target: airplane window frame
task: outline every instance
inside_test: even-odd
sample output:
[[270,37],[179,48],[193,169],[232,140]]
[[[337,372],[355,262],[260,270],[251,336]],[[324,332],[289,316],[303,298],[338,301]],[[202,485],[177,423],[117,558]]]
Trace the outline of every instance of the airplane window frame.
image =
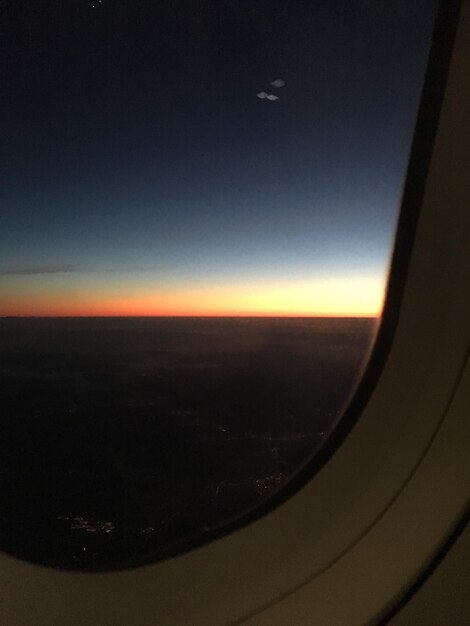
[[116,560],[112,567],[96,565],[87,567],[87,571],[114,571],[132,568],[161,561],[179,555],[238,530],[268,514],[289,499],[313,478],[336,452],[361,416],[380,377],[390,351],[399,319],[402,299],[419,217],[421,200],[423,194],[438,121],[438,113],[441,105],[446,71],[450,56],[452,39],[455,33],[457,11],[450,6],[444,7],[445,2],[441,2],[436,17],[436,25],[428,61],[415,128],[393,245],[383,309],[374,342],[358,384],[342,413],[338,417],[326,440],[315,453],[283,487],[251,510],[239,514],[234,519],[200,533],[194,537],[186,538],[159,549],[158,554],[151,552],[137,556],[133,559]]
[[[118,615],[143,612],[143,623],[185,622],[191,614],[195,623],[217,623],[252,618],[258,625],[297,612],[299,620],[320,596],[325,600],[318,610],[336,610],[338,581],[332,580],[333,572],[342,568],[343,604],[334,614],[339,616],[350,609],[351,623],[364,623],[363,594],[354,595],[361,583],[369,595],[384,580],[358,576],[357,584],[343,587],[356,574],[371,569],[370,557],[381,546],[380,535],[395,536],[401,508],[411,507],[416,516],[412,485],[430,475],[436,477],[436,469],[450,454],[440,442],[446,428],[459,447],[451,453],[457,488],[447,497],[445,511],[434,518],[414,549],[414,569],[427,553],[426,538],[439,536],[435,527],[446,528],[462,505],[462,493],[468,485],[462,476],[470,461],[461,457],[469,427],[462,422],[466,381],[470,376],[466,346],[469,325],[462,313],[468,305],[468,287],[464,278],[469,252],[464,243],[465,212],[463,205],[464,142],[458,132],[463,113],[455,85],[466,81],[460,55],[465,54],[465,29],[469,26],[470,2],[441,2],[433,47],[439,50],[428,72],[415,135],[398,230],[383,321],[372,360],[344,419],[329,442],[302,476],[269,504],[269,511],[256,511],[258,519],[241,520],[252,523],[203,547],[145,568],[111,573],[67,573],[31,565],[2,554],[0,565],[10,592],[13,579],[24,581],[9,606],[17,610],[25,588],[35,588],[36,597],[27,601],[23,614],[54,595],[59,608],[52,606],[48,619],[70,610],[65,601],[72,599],[77,607],[83,597],[103,600],[99,606],[87,607],[74,618],[83,621],[93,609],[118,624]],[[444,251],[424,267],[437,232]],[[447,68],[459,11],[463,14],[447,81]],[[444,202],[451,219],[440,218],[439,210]],[[389,545],[384,556],[389,562],[397,545]],[[436,484],[436,494],[428,494],[432,502],[442,493],[442,485]],[[385,598],[383,592],[374,599],[375,611]],[[298,594],[310,596],[299,609]],[[449,87],[439,116],[445,83]],[[376,548],[372,551],[362,549],[367,542]],[[449,284],[449,274],[462,289]],[[330,619],[328,623],[347,623]]]

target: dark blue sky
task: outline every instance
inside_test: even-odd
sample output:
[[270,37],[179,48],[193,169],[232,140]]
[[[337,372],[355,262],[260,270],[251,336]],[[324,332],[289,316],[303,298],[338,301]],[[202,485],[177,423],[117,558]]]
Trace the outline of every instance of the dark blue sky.
[[[214,0],[169,2],[129,0],[12,2],[0,1],[1,77],[0,286],[5,295],[0,314],[42,314],[198,312],[231,313],[345,313],[349,306],[325,305],[324,284],[351,299],[343,281],[371,291],[369,305],[351,302],[350,313],[377,312],[377,294],[383,287],[436,8],[436,1],[330,0],[316,1]],[[256,97],[261,90],[279,97],[273,101]],[[280,77],[286,84],[281,88],[269,84]],[[245,287],[259,298],[243,297]],[[337,292],[330,302],[342,300]]]

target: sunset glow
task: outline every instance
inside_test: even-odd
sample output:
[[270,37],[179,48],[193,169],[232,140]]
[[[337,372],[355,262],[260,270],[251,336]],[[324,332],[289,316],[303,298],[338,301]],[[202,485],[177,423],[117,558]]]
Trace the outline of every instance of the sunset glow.
[[365,277],[284,283],[279,281],[269,283],[225,286],[221,285],[209,285],[191,289],[146,289],[138,291],[131,287],[90,292],[73,284],[51,285],[35,290],[31,285],[26,288],[12,287],[10,295],[3,296],[0,315],[7,316],[250,316],[318,316],[371,317],[379,315],[383,298],[383,282],[379,278]]

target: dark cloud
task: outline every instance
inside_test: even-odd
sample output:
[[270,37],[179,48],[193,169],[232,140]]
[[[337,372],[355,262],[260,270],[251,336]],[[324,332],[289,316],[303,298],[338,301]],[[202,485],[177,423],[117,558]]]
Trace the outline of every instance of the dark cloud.
[[61,265],[33,266],[25,267],[26,266],[14,267],[0,268],[0,276],[26,276],[43,275],[63,273],[118,273],[141,272],[150,272],[155,271],[159,268],[153,267],[129,267],[107,268],[97,268],[85,267],[80,265],[66,264]]
[[16,267],[0,268],[0,275],[6,276],[7,275],[13,275],[22,276],[46,274],[67,273],[72,273],[81,271],[80,267],[75,265],[45,265],[47,266],[21,267]]

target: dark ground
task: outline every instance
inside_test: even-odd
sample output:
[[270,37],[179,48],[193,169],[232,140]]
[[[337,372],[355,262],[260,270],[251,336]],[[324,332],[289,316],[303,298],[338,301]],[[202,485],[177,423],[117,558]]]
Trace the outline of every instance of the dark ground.
[[4,318],[0,320],[0,548],[29,560],[67,568],[111,567],[149,553],[157,554],[229,521],[275,492],[314,452],[333,425],[354,388],[375,335],[376,319],[290,318],[168,318],[22,319]]

